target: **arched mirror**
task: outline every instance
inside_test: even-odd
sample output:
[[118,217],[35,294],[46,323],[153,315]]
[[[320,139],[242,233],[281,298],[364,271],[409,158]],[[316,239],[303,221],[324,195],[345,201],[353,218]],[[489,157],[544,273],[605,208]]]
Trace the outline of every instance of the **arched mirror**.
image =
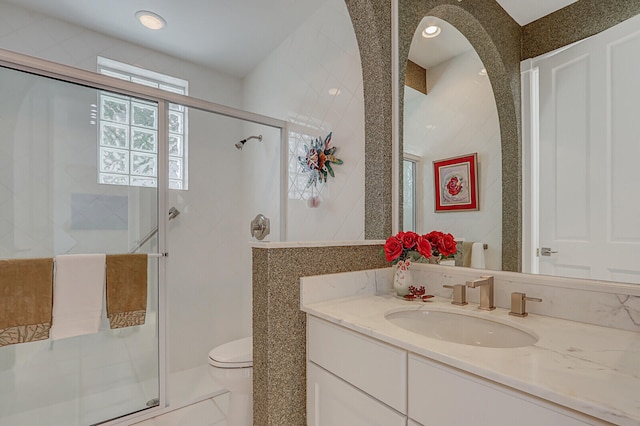
[[462,243],[462,255],[457,261],[459,265],[501,270],[502,220],[502,177],[500,129],[496,104],[489,76],[480,58],[468,40],[454,26],[439,18],[428,16],[423,18],[415,31],[409,52],[404,90],[403,131],[403,229],[423,234],[435,230],[451,233]]

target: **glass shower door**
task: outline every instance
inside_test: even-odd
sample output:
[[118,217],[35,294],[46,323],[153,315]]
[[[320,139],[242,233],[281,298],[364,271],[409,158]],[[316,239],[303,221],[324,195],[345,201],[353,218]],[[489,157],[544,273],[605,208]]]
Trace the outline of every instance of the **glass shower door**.
[[[51,257],[63,254],[98,253],[128,253],[147,235],[148,241],[139,248],[140,252],[154,253],[158,251],[154,230],[158,225],[158,107],[156,103],[50,79],[5,68],[0,68],[0,255],[0,259],[21,259]],[[37,425],[43,424],[67,426],[96,424],[156,405],[159,396],[158,293],[159,257],[148,257],[146,318],[144,325],[112,329],[104,316],[99,333],[58,340],[45,340],[0,346],[0,426]]]
[[[184,147],[188,154],[188,167],[177,169],[171,167],[171,142],[169,146],[169,179],[183,178],[186,183],[184,189],[170,189],[168,196],[169,205],[174,206],[182,213],[167,225],[167,300],[168,378],[169,398],[172,404],[186,404],[213,396],[224,390],[222,386],[214,381],[209,373],[208,354],[213,348],[230,341],[250,336],[252,331],[251,239],[250,222],[259,212],[270,219],[270,233],[263,241],[280,241],[281,193],[281,129],[194,108],[188,108],[187,118],[184,122],[187,143]],[[181,126],[171,127],[180,121],[169,119],[169,136]]]

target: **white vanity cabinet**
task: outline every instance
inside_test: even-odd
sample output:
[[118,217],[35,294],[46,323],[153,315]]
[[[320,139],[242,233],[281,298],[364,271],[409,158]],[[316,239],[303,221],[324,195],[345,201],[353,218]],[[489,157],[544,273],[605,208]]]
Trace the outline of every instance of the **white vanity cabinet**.
[[420,356],[409,354],[408,416],[424,426],[462,425],[483,424],[495,426],[537,426],[542,425],[565,426],[581,426],[597,424],[604,424],[591,419],[583,421],[575,417],[583,417],[578,413],[573,412],[489,381],[432,361]]
[[307,424],[314,426],[396,426],[449,426],[483,424],[495,426],[536,426],[543,425],[566,426],[603,425],[609,424],[593,418],[434,361],[313,316],[307,315],[308,334],[307,387]]
[[307,326],[308,330],[307,393],[307,424],[313,426],[377,426],[406,426],[407,358],[406,351],[378,341],[314,317],[308,316]]
[[311,362],[307,362],[307,425],[315,426],[406,426],[406,417],[341,379]]

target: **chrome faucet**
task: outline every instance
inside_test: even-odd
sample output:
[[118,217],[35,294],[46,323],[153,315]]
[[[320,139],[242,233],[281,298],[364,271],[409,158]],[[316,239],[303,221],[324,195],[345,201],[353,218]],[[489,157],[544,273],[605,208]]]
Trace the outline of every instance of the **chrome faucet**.
[[472,288],[480,287],[480,304],[478,309],[485,310],[495,310],[494,301],[494,276],[482,276],[481,278],[471,281],[466,281],[466,286]]

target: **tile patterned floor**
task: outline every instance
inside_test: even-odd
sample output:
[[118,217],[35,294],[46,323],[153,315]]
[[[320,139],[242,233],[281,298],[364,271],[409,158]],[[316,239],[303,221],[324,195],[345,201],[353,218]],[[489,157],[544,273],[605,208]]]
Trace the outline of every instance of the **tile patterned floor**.
[[136,424],[133,426],[227,426],[226,417],[228,398],[226,393],[217,397],[205,400],[200,402]]

